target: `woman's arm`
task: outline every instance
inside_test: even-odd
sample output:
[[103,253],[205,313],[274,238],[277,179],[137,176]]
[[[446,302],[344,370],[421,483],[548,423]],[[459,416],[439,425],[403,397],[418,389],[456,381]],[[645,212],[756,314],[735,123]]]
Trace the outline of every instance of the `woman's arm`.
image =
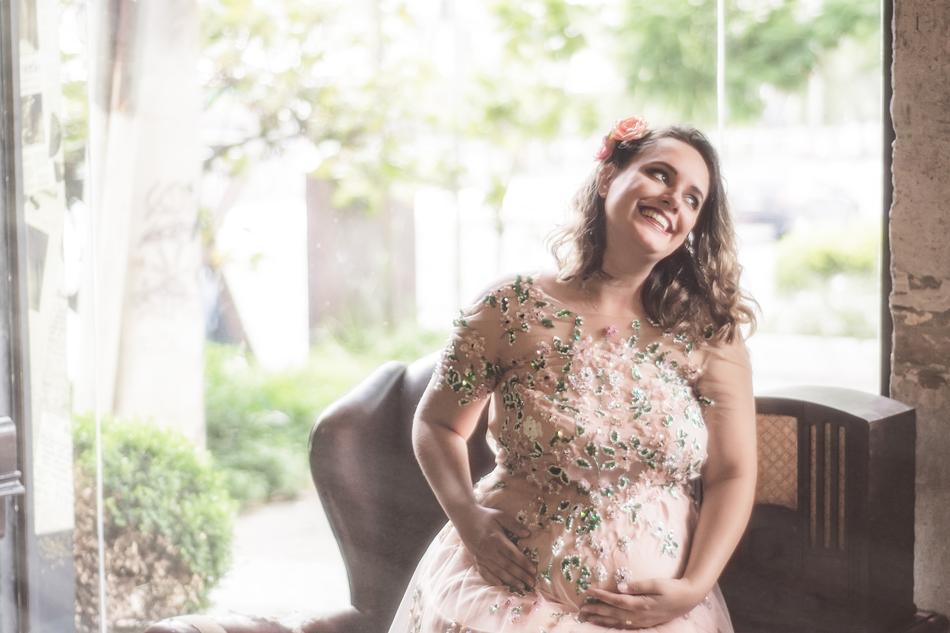
[[457,411],[443,407],[441,413],[432,401],[440,399],[431,394],[431,384],[424,394],[413,420],[412,433],[413,450],[423,472],[438,501],[448,517],[457,526],[462,526],[477,504],[474,494],[470,468],[467,441],[474,429],[487,397],[461,408],[456,405],[448,404]]
[[477,569],[489,583],[530,592],[534,587],[537,568],[507,535],[506,531],[516,537],[527,537],[531,533],[516,521],[499,510],[478,505],[474,494],[467,447],[467,440],[474,428],[485,401],[481,400],[466,406],[467,410],[451,417],[430,416],[431,407],[421,407],[414,419],[412,436],[414,451],[425,476],[437,499],[456,529],[462,541],[475,559]]
[[512,518],[496,509],[481,506],[475,497],[470,469],[467,441],[472,434],[497,382],[499,364],[498,347],[503,335],[496,302],[490,304],[480,301],[463,313],[420,401],[413,419],[412,436],[413,449],[422,471],[441,506],[475,560],[478,570],[490,583],[528,590],[533,587],[536,568],[507,536],[506,531],[515,537],[526,537],[531,533]]
[[750,362],[745,344],[738,340],[713,349],[704,374],[702,392],[714,402],[706,411],[708,435],[708,457],[703,472],[703,496],[698,523],[694,533],[688,563],[683,576],[696,590],[700,598],[712,589],[736,547],[746,527],[754,504],[757,470],[757,451],[755,409]]

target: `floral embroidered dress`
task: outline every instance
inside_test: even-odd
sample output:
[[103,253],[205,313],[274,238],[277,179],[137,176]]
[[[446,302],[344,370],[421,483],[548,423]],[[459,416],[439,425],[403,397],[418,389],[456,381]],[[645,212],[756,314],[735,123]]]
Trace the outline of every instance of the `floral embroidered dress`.
[[[515,593],[484,581],[450,521],[436,536],[417,567],[390,628],[390,633],[604,632],[606,628],[576,618],[589,586],[618,592],[639,579],[682,576],[699,511],[691,489],[707,457],[707,425],[712,411],[728,415],[731,383],[748,370],[718,360],[708,348],[639,320],[622,323],[608,316],[579,314],[542,290],[533,276],[521,276],[494,285],[478,303],[462,311],[430,383],[427,398],[452,398],[451,406],[481,408],[490,395],[487,442],[496,456],[496,468],[474,485],[478,503],[505,511],[532,532],[516,543],[538,565],[539,573],[532,593]],[[678,619],[643,631],[662,633],[733,633],[728,611],[717,584],[699,605]]]

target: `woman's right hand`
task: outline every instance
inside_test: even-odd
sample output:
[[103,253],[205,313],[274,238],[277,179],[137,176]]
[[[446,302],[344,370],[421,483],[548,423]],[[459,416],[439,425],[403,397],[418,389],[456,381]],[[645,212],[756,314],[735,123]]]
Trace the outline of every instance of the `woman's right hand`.
[[477,572],[490,584],[507,587],[512,590],[529,592],[533,590],[537,573],[537,566],[518,547],[508,534],[516,539],[529,537],[532,532],[500,510],[476,504],[474,509],[455,526],[463,543],[475,560]]

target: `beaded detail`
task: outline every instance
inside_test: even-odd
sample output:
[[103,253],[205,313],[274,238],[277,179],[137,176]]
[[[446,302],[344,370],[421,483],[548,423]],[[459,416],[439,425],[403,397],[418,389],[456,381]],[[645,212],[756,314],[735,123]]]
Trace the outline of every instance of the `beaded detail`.
[[[592,585],[620,592],[632,578],[633,561],[627,565],[616,565],[646,543],[657,560],[680,561],[685,553],[686,527],[667,523],[664,507],[695,503],[690,483],[699,477],[706,458],[707,431],[702,409],[715,404],[696,390],[701,371],[692,360],[698,345],[684,335],[661,330],[656,322],[636,319],[625,324],[609,323],[595,329],[584,323],[602,320],[578,314],[542,291],[530,276],[520,276],[489,291],[474,307],[461,312],[435,371],[437,389],[451,389],[460,407],[493,396],[487,440],[496,457],[496,470],[475,486],[479,503],[489,498],[502,500],[521,495],[511,515],[534,535],[518,543],[528,558],[538,563],[538,590],[582,595]],[[487,614],[518,622],[528,598],[512,593],[512,603],[495,602],[486,607]]]

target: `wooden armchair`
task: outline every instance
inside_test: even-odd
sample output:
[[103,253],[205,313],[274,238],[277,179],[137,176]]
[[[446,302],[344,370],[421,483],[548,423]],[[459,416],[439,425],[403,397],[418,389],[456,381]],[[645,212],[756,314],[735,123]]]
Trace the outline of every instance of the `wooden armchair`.
[[[836,388],[802,386],[757,398],[760,470],[756,505],[748,530],[720,582],[738,633],[944,633],[949,629],[946,617],[917,610],[913,603],[914,467],[915,416],[912,408],[880,396]],[[311,433],[310,458],[312,477],[340,547],[348,573],[352,606],[338,613],[314,617],[303,626],[304,633],[385,633],[418,559],[446,519],[414,459],[410,438],[412,416],[437,359],[434,354],[409,365],[390,361],[324,412]],[[153,624],[145,633],[290,633],[289,628],[273,620],[246,617],[223,620],[186,616]],[[494,462],[484,440],[488,414],[484,414],[469,443],[473,481],[489,471]]]

